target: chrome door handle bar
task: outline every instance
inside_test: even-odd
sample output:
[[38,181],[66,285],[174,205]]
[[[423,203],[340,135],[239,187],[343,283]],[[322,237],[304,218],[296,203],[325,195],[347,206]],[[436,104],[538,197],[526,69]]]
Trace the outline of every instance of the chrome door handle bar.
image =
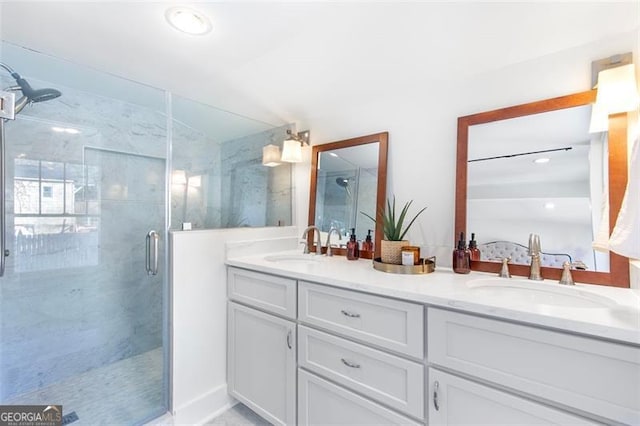
[[5,143],[4,124],[5,118],[0,117],[0,222],[1,220],[0,229],[0,277],[4,276],[6,264],[6,256],[9,256],[9,251],[6,247],[6,230],[5,187]]
[[157,275],[158,271],[158,263],[159,241],[159,234],[154,230],[150,230],[146,237],[146,245],[145,268],[148,275]]

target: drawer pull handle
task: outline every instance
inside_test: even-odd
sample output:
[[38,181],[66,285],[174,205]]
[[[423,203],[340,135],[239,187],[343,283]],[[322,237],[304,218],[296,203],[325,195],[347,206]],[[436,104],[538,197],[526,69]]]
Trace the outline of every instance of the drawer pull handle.
[[345,358],[341,358],[342,363],[348,367],[353,368],[360,368],[361,366],[359,364],[353,363],[349,361],[344,359]]
[[434,384],[433,401],[435,410],[438,411],[439,411],[438,393],[439,389],[439,382],[435,380]]
[[342,314],[350,318],[360,318],[360,314],[356,313],[352,313],[344,310],[341,310]]
[[287,334],[287,338],[286,339],[287,345],[289,349],[292,349],[291,339],[292,335],[292,331],[290,329]]

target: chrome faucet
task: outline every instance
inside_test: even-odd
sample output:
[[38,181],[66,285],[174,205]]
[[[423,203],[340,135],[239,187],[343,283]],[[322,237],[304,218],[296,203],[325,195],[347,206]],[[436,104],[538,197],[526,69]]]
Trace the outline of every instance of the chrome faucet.
[[559,284],[566,285],[575,285],[575,283],[572,277],[571,270],[571,263],[567,261],[566,260],[563,264],[563,270]]
[[315,226],[311,225],[305,229],[303,233],[302,238],[305,242],[305,245],[304,254],[308,254],[310,253],[309,249],[308,244],[306,244],[308,232],[311,230],[314,230],[317,238],[316,247],[316,254],[321,256],[322,252],[321,239],[320,230]]
[[499,277],[504,278],[511,278],[511,276],[508,265],[511,259],[512,258],[508,257],[502,259],[502,265],[501,270],[499,274]]
[[529,279],[541,281],[543,278],[540,271],[540,252],[541,252],[539,235],[535,234],[530,234],[529,239],[528,254],[531,258]]
[[338,228],[334,227],[331,227],[329,231],[327,236],[326,243],[327,248],[326,253],[327,256],[333,256],[331,242],[330,244],[330,239],[333,232],[335,232],[338,234],[339,240],[343,240],[340,232]]

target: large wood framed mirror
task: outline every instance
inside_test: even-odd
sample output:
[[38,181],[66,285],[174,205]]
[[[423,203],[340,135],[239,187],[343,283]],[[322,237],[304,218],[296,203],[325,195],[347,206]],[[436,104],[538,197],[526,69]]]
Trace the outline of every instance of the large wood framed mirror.
[[[458,122],[455,224],[455,239],[462,231],[468,236],[474,232],[481,252],[481,261],[472,261],[472,269],[487,272],[499,272],[501,258],[511,257],[510,271],[513,275],[528,276],[530,259],[526,252],[530,232],[540,235],[543,262],[542,274],[545,279],[560,279],[563,261],[572,262],[574,281],[629,288],[629,263],[626,257],[594,250],[592,244],[598,232],[610,235],[619,211],[627,182],[627,114],[610,115],[608,132],[589,134],[591,105],[595,100],[596,91],[592,90],[555,98],[459,117]],[[608,221],[602,221],[608,196]]]
[[[346,250],[341,246],[346,245],[351,228],[355,228],[358,240],[364,240],[368,230],[372,230],[375,256],[379,257],[379,248],[383,233],[382,220],[383,209],[386,193],[388,141],[388,132],[383,132],[360,137],[313,146],[312,151],[309,209],[309,225],[316,225],[321,233],[321,242],[325,244],[327,234],[332,227],[336,228],[341,235],[341,240],[334,233],[330,241],[338,246],[332,252],[339,255],[346,255]],[[377,218],[375,224],[361,212]],[[310,247],[314,244],[310,234],[308,243]]]

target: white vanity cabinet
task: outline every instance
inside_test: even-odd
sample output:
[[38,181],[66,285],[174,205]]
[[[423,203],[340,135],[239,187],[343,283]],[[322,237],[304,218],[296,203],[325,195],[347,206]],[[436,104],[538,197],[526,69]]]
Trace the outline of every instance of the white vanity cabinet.
[[380,405],[347,389],[332,383],[316,375],[300,369],[299,373],[298,416],[298,424],[302,426],[321,425],[417,425],[421,424]]
[[538,425],[542,426],[551,425],[565,426],[570,425],[601,425],[601,423],[596,423],[560,410],[549,407],[506,392],[491,388],[435,369],[429,368],[430,389],[429,426],[452,425]]
[[[295,303],[296,281],[234,268],[228,268],[228,292],[231,299],[228,303],[228,351],[227,374],[229,394],[241,401],[270,423],[278,425],[294,425],[296,421],[296,340]],[[294,313],[290,320],[268,312],[284,315]]]
[[424,305],[312,283],[300,281],[298,289],[299,336],[298,355],[299,375],[298,424],[415,424],[424,422]]
[[334,424],[511,425],[640,425],[640,346],[535,326],[497,317],[451,310],[446,306],[432,306],[425,298],[400,300],[375,293],[375,289],[365,292],[230,267],[228,271],[229,311],[228,392],[273,424],[328,425]]
[[[435,404],[431,399],[429,409],[430,419],[463,419],[465,400],[473,406],[479,418],[484,418],[482,412],[501,411],[497,405],[504,405],[505,398],[520,394],[541,402],[596,419],[608,424],[615,423],[633,425],[640,425],[640,348],[632,346],[514,323],[434,308],[428,308],[428,362],[433,367],[440,367],[497,387],[508,389],[507,393],[494,391],[484,394],[472,391],[472,382],[451,381],[451,377],[431,368],[429,372],[429,390],[432,398],[438,381],[441,395],[439,411]],[[530,404],[521,410],[523,414],[540,414],[540,420],[550,412],[540,404]],[[548,420],[562,425],[577,421]],[[504,412],[505,419],[511,415]],[[581,424],[589,424],[583,419]],[[447,406],[448,402],[455,406]]]

